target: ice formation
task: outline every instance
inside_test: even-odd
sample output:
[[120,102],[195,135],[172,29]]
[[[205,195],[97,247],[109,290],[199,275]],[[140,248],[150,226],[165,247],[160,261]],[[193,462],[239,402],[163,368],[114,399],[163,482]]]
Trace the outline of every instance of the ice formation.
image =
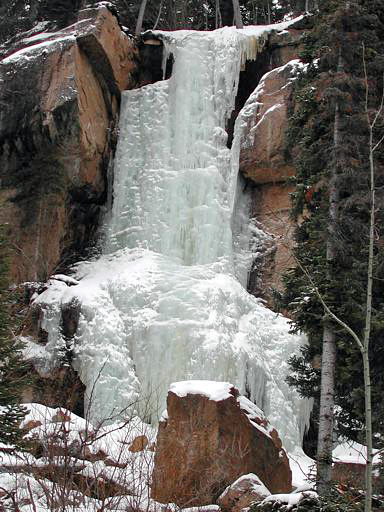
[[226,122],[234,106],[240,70],[244,60],[254,58],[268,29],[285,29],[287,23],[279,26],[257,27],[238,30],[228,27],[212,32],[183,31],[159,34],[165,43],[166,55],[172,53],[174,60],[172,78],[123,93],[119,138],[114,175],[113,206],[106,224],[103,254],[95,261],[78,264],[74,276],[80,283],[72,286],[62,280],[52,280],[48,290],[36,299],[45,309],[44,328],[50,333],[47,349],[54,357],[65,343],[60,332],[60,307],[70,303],[80,304],[81,310],[78,329],[74,341],[74,365],[92,397],[89,405],[93,419],[101,419],[129,407],[135,407],[142,416],[155,420],[164,408],[167,391],[171,382],[195,379],[206,379],[231,382],[263,410],[278,431],[287,449],[298,446],[309,408],[285,383],[288,357],[298,349],[301,339],[289,333],[288,321],[265,307],[246,291],[246,277],[251,258],[249,248],[257,246],[257,232],[248,221],[248,199],[239,186],[238,166],[242,124],[236,128],[232,150],[227,148]]

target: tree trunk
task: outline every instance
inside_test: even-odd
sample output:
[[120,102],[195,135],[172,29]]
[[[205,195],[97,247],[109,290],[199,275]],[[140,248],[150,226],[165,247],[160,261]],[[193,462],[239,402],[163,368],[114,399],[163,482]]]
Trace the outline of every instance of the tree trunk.
[[[374,157],[373,130],[377,117],[371,124],[370,121],[368,107],[368,81],[366,76],[366,114],[369,127],[369,149],[370,183],[370,200],[371,198],[370,213],[369,246],[367,286],[366,311],[366,320],[365,324],[363,346],[364,350],[362,351],[364,375],[365,411],[365,426],[366,436],[367,454],[366,473],[365,477],[366,483],[365,508],[365,512],[370,512],[372,508],[372,416],[371,393],[370,365],[369,360],[369,347],[371,324],[372,306],[373,270],[374,248],[375,207],[375,190]],[[364,70],[366,74],[365,55],[364,57]]]
[[144,16],[147,0],[142,0],[141,3],[137,21],[135,33],[136,36],[140,35],[142,28]]
[[243,28],[243,24],[240,9],[239,0],[232,0],[233,2],[234,17],[236,28],[241,29]]
[[153,28],[154,31],[156,29],[158,24],[160,20],[163,5],[163,1],[165,0],[161,0],[159,6],[158,14],[154,25]]
[[215,28],[218,28],[222,26],[222,20],[220,8],[220,0],[216,0],[215,9]]
[[[334,330],[330,322],[325,322],[323,329],[323,341],[319,421],[319,427],[317,453],[317,486],[319,494],[324,494],[328,489],[331,481],[334,413],[334,377],[336,362],[336,350]],[[332,279],[332,267],[336,258],[336,245],[335,241],[338,212],[339,193],[337,184],[338,164],[340,145],[340,116],[338,99],[336,100],[334,121],[333,148],[334,153],[331,177],[329,187],[329,210],[328,233],[326,246],[327,279],[330,283]],[[341,54],[339,50],[338,72],[342,71]]]
[[317,489],[320,494],[324,494],[328,489],[331,480],[332,462],[333,435],[334,419],[334,377],[336,357],[335,335],[330,326],[324,326],[323,331],[323,345],[322,358],[321,381],[320,409],[317,454]]

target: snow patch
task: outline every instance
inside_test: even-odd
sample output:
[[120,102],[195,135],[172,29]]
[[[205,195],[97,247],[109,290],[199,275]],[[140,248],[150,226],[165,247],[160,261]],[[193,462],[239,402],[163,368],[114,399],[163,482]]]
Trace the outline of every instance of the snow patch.
[[221,401],[233,396],[230,391],[233,389],[233,384],[226,382],[222,382],[203,380],[191,380],[189,381],[185,381],[173,383],[170,386],[170,391],[180,397],[184,397],[190,394],[196,394],[204,396],[213,401]]
[[299,502],[306,498],[317,498],[318,494],[314,491],[307,491],[305,492],[301,492],[293,494],[277,494],[271,495],[264,499],[261,503],[261,505],[268,503],[275,503],[275,502],[287,505],[287,510],[289,510],[295,506],[299,504]]

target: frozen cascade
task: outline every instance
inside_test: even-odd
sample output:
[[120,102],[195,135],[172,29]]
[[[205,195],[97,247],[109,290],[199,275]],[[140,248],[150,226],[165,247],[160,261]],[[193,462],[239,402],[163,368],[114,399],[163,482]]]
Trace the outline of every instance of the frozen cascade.
[[51,280],[48,290],[37,298],[44,308],[44,328],[50,333],[47,348],[54,356],[64,343],[60,333],[60,309],[63,304],[76,302],[81,305],[79,325],[74,342],[74,365],[92,398],[89,408],[94,419],[106,418],[133,404],[142,414],[156,419],[165,407],[165,398],[170,383],[177,380],[200,379],[231,381],[264,411],[278,430],[287,449],[298,447],[309,408],[284,381],[287,370],[287,359],[300,345],[299,337],[289,334],[288,321],[265,307],[246,291],[246,277],[251,257],[249,246],[256,243],[257,232],[248,221],[247,199],[238,185],[238,163],[242,124],[237,125],[232,151],[227,148],[225,124],[234,106],[240,69],[245,58],[255,58],[258,46],[269,29],[285,29],[286,25],[248,28],[240,31],[229,27],[212,32],[179,31],[159,34],[175,61],[171,79],[123,93],[119,139],[115,166],[113,208],[107,223],[103,254],[95,261],[77,264],[75,276],[79,284],[70,287],[64,281]]

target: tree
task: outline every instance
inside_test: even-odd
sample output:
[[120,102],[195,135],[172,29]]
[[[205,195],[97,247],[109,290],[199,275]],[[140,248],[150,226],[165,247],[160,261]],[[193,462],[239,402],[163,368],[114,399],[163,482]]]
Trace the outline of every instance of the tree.
[[[303,56],[309,63],[308,71],[298,84],[295,110],[292,114],[289,140],[298,170],[294,200],[294,212],[303,216],[296,233],[297,244],[296,255],[299,265],[286,276],[285,304],[294,316],[294,328],[307,332],[309,342],[301,357],[292,358],[291,363],[294,372],[289,380],[305,396],[313,396],[319,401],[320,375],[315,363],[322,353],[322,372],[332,376],[333,340],[336,349],[334,398],[338,407],[337,428],[339,433],[360,441],[361,425],[370,423],[367,396],[369,364],[374,375],[381,375],[383,360],[383,301],[382,297],[383,255],[378,228],[373,232],[372,215],[372,178],[370,122],[372,110],[380,112],[384,49],[382,43],[383,25],[378,15],[384,7],[361,0],[344,6],[324,1],[313,32],[308,36]],[[325,491],[330,477],[332,439],[330,427],[333,415],[331,382],[330,388],[322,390],[323,404],[328,394],[329,408],[321,410],[319,458],[324,461],[324,468],[320,467],[320,490]],[[373,400],[373,432],[383,431],[383,408],[381,400]],[[376,147],[376,185],[379,191],[383,183],[383,154]],[[379,397],[384,392],[381,378],[372,378],[374,395]],[[361,40],[366,44],[366,73],[362,64]],[[369,280],[367,301],[367,277],[374,264],[376,273]],[[382,129],[383,122],[379,115],[374,128]],[[371,91],[368,109],[366,96],[367,82]],[[378,227],[382,222],[382,212],[376,212]],[[371,353],[369,357],[366,340],[370,338]],[[331,359],[327,354],[327,344],[331,346]],[[362,354],[365,360],[363,373],[361,361]],[[380,194],[379,205],[384,200]]]
[[236,28],[241,29],[243,28],[243,25],[242,18],[240,10],[239,0],[231,0],[233,1],[234,19],[236,27]]
[[135,33],[136,37],[137,36],[141,33],[142,29],[143,22],[144,16],[147,0],[142,0],[140,6],[139,14],[138,15]]
[[27,381],[25,369],[25,363],[23,362],[22,351],[23,345],[15,336],[12,329],[12,325],[11,310],[13,299],[12,293],[8,290],[8,247],[4,233],[4,229],[0,229],[0,234],[0,442],[7,444],[19,446],[23,444],[21,431],[19,429],[19,424],[25,415],[25,410],[20,404],[22,391]]

